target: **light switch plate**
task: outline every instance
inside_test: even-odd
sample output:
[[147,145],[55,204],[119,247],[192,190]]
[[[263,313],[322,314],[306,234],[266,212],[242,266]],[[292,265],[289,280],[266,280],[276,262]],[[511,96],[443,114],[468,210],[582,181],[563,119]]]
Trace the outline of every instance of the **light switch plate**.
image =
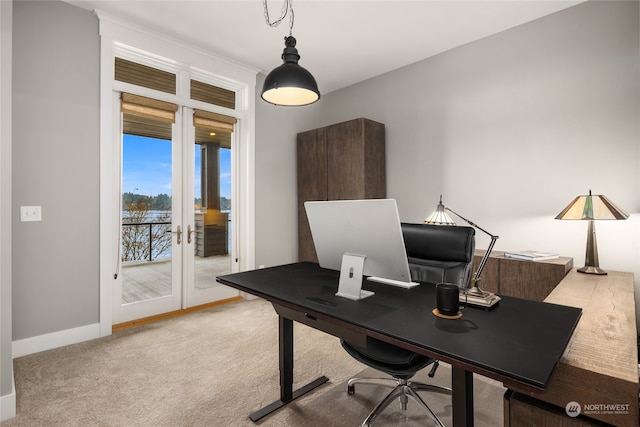
[[20,206],[20,214],[21,222],[36,221],[41,221],[42,219],[41,210],[41,206]]

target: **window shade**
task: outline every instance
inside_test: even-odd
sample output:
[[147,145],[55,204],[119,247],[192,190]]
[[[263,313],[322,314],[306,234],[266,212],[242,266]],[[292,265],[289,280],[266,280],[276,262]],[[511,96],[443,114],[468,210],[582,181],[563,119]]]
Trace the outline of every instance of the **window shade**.
[[123,114],[123,134],[140,136],[165,140],[172,140],[173,124],[168,122],[159,121],[131,114]]
[[124,82],[172,94],[176,94],[176,75],[172,73],[161,70],[116,57],[115,60],[115,80]]
[[175,121],[175,113],[178,109],[178,105],[173,103],[166,102],[127,93],[122,93],[122,97],[121,108],[122,112],[165,122],[174,123]]
[[235,109],[235,92],[225,89],[204,83],[195,80],[191,80],[190,88],[191,87],[190,97],[192,99],[212,104],[232,109]]
[[193,123],[195,127],[226,132],[233,132],[235,123],[238,122],[236,118],[224,115],[201,110],[194,110]]

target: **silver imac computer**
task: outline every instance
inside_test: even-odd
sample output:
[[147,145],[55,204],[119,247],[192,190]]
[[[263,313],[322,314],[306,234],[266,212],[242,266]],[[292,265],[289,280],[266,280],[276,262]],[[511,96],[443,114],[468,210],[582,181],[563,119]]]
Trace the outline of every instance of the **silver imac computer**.
[[341,271],[337,295],[353,299],[359,299],[372,295],[372,292],[361,289],[363,276],[369,276],[368,280],[409,288],[419,284],[412,282],[396,203],[394,199],[368,199],[362,200],[317,201],[304,202],[320,267]]

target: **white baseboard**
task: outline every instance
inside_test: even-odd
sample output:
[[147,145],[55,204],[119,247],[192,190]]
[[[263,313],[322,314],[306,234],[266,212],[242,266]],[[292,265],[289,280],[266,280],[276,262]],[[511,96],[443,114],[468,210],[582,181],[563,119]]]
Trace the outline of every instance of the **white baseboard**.
[[13,380],[12,390],[11,394],[0,396],[0,421],[8,420],[16,416],[16,400],[15,381],[15,377]]
[[13,341],[13,350],[12,352],[13,358],[24,356],[68,345],[90,340],[95,339],[100,337],[100,323],[88,325],[29,338]]

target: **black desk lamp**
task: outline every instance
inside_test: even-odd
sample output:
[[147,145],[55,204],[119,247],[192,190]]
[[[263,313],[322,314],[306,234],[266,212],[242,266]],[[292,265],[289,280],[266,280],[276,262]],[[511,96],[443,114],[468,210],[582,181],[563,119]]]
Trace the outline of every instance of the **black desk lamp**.
[[486,252],[481,260],[475,273],[471,280],[471,286],[469,290],[464,291],[465,295],[461,296],[461,300],[473,305],[485,307],[491,307],[500,301],[500,297],[490,292],[481,290],[479,286],[481,274],[484,268],[496,241],[500,237],[490,233],[471,221],[462,216],[449,208],[443,205],[441,195],[436,211],[423,221],[427,224],[442,225],[457,225],[448,214],[446,210],[457,216],[471,226],[483,232],[489,236],[491,240]]

